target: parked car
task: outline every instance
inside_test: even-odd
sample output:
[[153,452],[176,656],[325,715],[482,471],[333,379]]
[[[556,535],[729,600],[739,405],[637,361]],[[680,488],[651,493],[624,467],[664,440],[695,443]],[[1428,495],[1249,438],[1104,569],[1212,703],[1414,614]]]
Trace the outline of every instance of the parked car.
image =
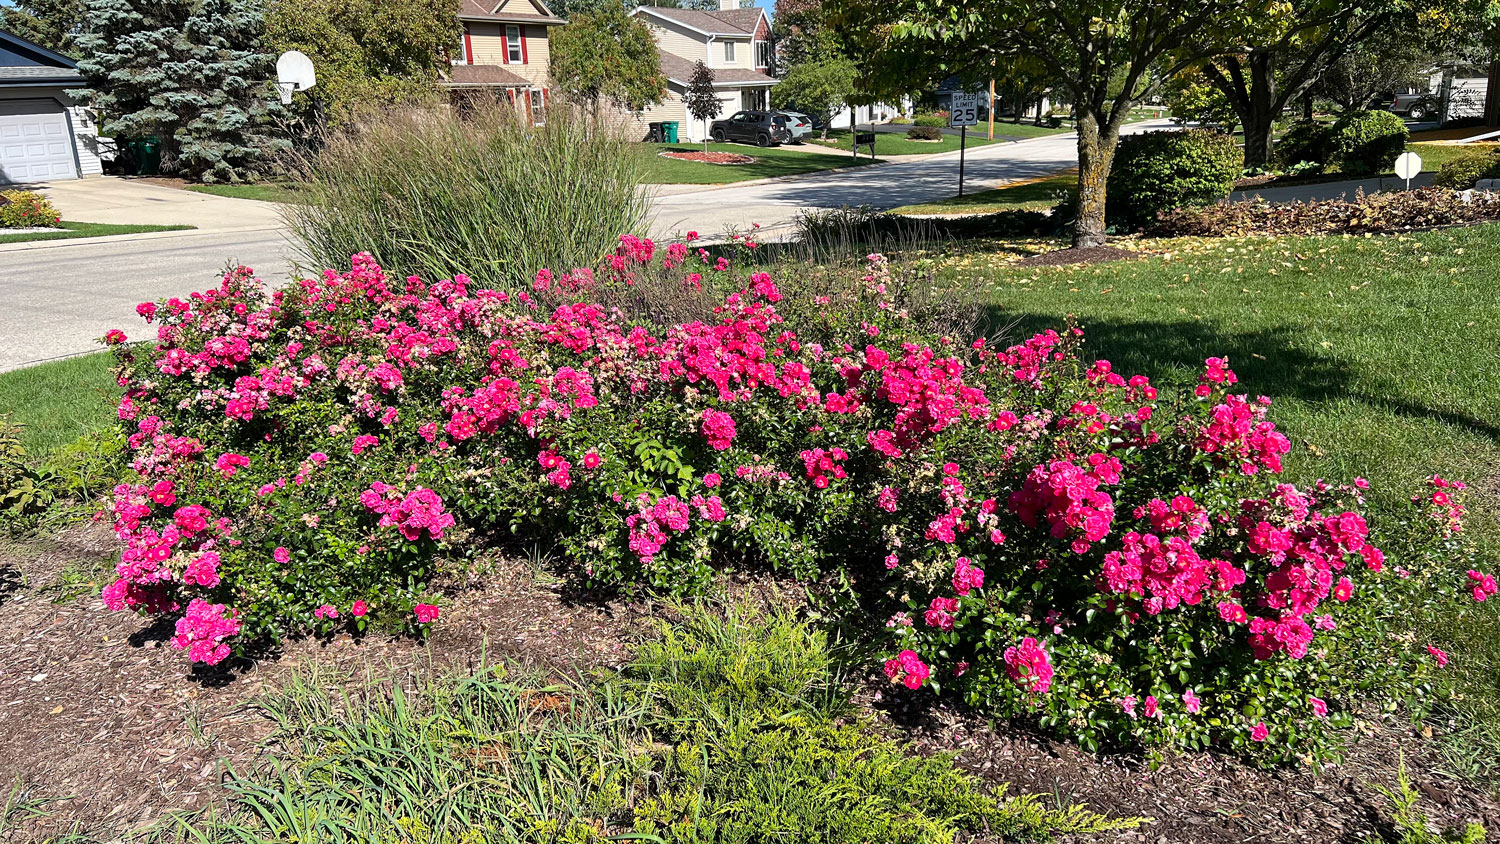
[[774,112],[762,111],[740,111],[726,119],[714,121],[710,127],[710,137],[716,142],[736,141],[765,147],[791,142],[793,137],[785,118]]
[[1417,122],[1435,117],[1441,112],[1441,99],[1436,95],[1429,93],[1420,93],[1398,94],[1390,92],[1381,92],[1373,96],[1367,108],[1371,110],[1386,110],[1406,117]]
[[815,128],[811,118],[807,115],[793,111],[782,111],[776,113],[784,118],[788,129],[792,133],[793,143],[801,143],[812,134]]

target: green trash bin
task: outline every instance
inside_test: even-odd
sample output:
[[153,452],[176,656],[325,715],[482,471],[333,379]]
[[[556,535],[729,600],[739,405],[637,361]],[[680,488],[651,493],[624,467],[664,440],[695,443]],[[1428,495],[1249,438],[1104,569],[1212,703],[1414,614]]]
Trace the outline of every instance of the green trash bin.
[[666,142],[670,144],[677,144],[679,139],[678,133],[679,125],[678,121],[663,121],[662,126]]
[[152,176],[160,174],[161,156],[161,150],[160,139],[154,138],[137,139],[133,142],[135,147],[136,175],[147,176]]

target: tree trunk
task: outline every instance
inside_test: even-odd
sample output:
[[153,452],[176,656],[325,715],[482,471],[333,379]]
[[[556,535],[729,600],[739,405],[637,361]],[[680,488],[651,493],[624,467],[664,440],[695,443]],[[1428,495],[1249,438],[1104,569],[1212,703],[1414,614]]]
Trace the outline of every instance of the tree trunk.
[[1270,52],[1255,52],[1248,59],[1250,79],[1248,108],[1240,115],[1245,137],[1244,167],[1249,168],[1267,168],[1271,161],[1273,125],[1275,117],[1276,84]]
[[1314,120],[1314,103],[1312,94],[1308,94],[1303,97],[1303,120],[1310,122]]
[[1109,126],[1101,127],[1098,109],[1079,104],[1074,108],[1077,112],[1079,172],[1078,181],[1078,210],[1072,245],[1076,248],[1085,248],[1103,245],[1106,241],[1105,218],[1106,186],[1118,137],[1118,128]]

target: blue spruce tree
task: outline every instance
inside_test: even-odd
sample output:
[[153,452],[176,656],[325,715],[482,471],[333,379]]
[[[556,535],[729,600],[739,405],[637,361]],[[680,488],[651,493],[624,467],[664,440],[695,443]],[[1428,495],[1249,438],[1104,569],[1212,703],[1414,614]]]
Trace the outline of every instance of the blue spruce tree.
[[263,4],[254,0],[202,0],[183,29],[189,50],[184,62],[181,89],[169,97],[182,119],[174,134],[179,165],[185,173],[205,182],[238,182],[256,178],[266,170],[274,153],[290,146],[277,132],[273,121],[281,106],[272,100],[273,57],[264,49]]
[[188,51],[183,28],[193,9],[189,0],[87,0],[82,29],[73,43],[87,87],[68,93],[96,110],[101,133],[118,139],[156,137],[164,141],[170,138],[181,120],[175,108],[170,105],[182,79],[175,71]]

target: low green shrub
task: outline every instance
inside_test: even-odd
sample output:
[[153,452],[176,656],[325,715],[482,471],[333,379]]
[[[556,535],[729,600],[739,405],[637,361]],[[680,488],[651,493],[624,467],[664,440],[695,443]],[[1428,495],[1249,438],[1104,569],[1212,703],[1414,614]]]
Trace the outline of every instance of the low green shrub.
[[302,260],[316,267],[343,265],[352,254],[368,252],[394,271],[438,280],[462,273],[493,287],[528,284],[538,267],[589,267],[612,249],[620,233],[641,229],[649,202],[641,187],[640,158],[615,128],[560,108],[549,112],[545,126],[533,126],[519,118],[514,108],[489,104],[459,116],[447,111],[395,111],[333,136],[303,163],[303,202],[282,207]]
[[21,444],[19,428],[11,424],[6,417],[0,416],[0,522],[14,524],[19,520],[39,513],[55,500],[50,473],[38,470],[31,465],[26,450]]
[[939,128],[947,126],[949,118],[948,114],[943,112],[928,114],[920,114],[915,117],[912,122],[917,126],[922,127],[935,127]]
[[1433,186],[1458,190],[1473,189],[1479,180],[1500,178],[1500,149],[1490,149],[1476,155],[1463,157],[1449,162],[1443,165],[1433,179]]
[[942,132],[939,127],[931,126],[914,126],[907,130],[907,138],[917,140],[936,141],[942,139]]
[[912,125],[912,118],[898,115],[898,116],[892,118],[889,122],[894,125]]
[[1203,206],[1217,202],[1229,194],[1242,171],[1243,154],[1231,137],[1211,130],[1192,130],[1148,132],[1122,138],[1116,151],[1107,186],[1107,216],[1116,225],[1138,227],[1154,219],[1158,213],[1178,208]]
[[1156,236],[1234,237],[1252,235],[1374,234],[1403,232],[1500,219],[1500,198],[1479,195],[1466,200],[1460,191],[1431,187],[1404,191],[1383,192],[1367,195],[1359,192],[1353,200],[1339,199],[1273,204],[1255,200],[1164,212],[1148,229]]
[[561,682],[505,666],[420,683],[414,694],[395,684],[353,696],[329,692],[318,677],[298,681],[260,704],[277,726],[274,739],[283,750],[272,772],[230,775],[228,811],[176,816],[158,826],[159,838],[175,835],[205,844],[275,840],[308,844],[379,841],[485,844],[643,840],[671,844],[795,841],[817,844],[947,844],[973,836],[1025,842],[1134,828],[1138,820],[1107,818],[1078,805],[1048,809],[1036,795],[1011,797],[958,768],[950,755],[925,756],[881,733],[871,721],[848,706],[825,637],[784,614],[682,605],[677,624],[665,624],[619,675]]
[[1294,124],[1275,142],[1274,151],[1275,160],[1286,171],[1297,167],[1297,172],[1304,174],[1316,174],[1326,169],[1333,157],[1333,130],[1331,125],[1314,121],[1301,121]]
[[43,195],[34,191],[8,190],[0,192],[0,228],[26,228],[55,226],[61,221],[61,215]]
[[1404,122],[1399,116],[1383,110],[1350,112],[1342,116],[1333,125],[1331,131],[1331,150],[1343,173],[1353,176],[1372,175],[1387,172],[1393,167],[1395,160],[1406,147],[1409,134]]

